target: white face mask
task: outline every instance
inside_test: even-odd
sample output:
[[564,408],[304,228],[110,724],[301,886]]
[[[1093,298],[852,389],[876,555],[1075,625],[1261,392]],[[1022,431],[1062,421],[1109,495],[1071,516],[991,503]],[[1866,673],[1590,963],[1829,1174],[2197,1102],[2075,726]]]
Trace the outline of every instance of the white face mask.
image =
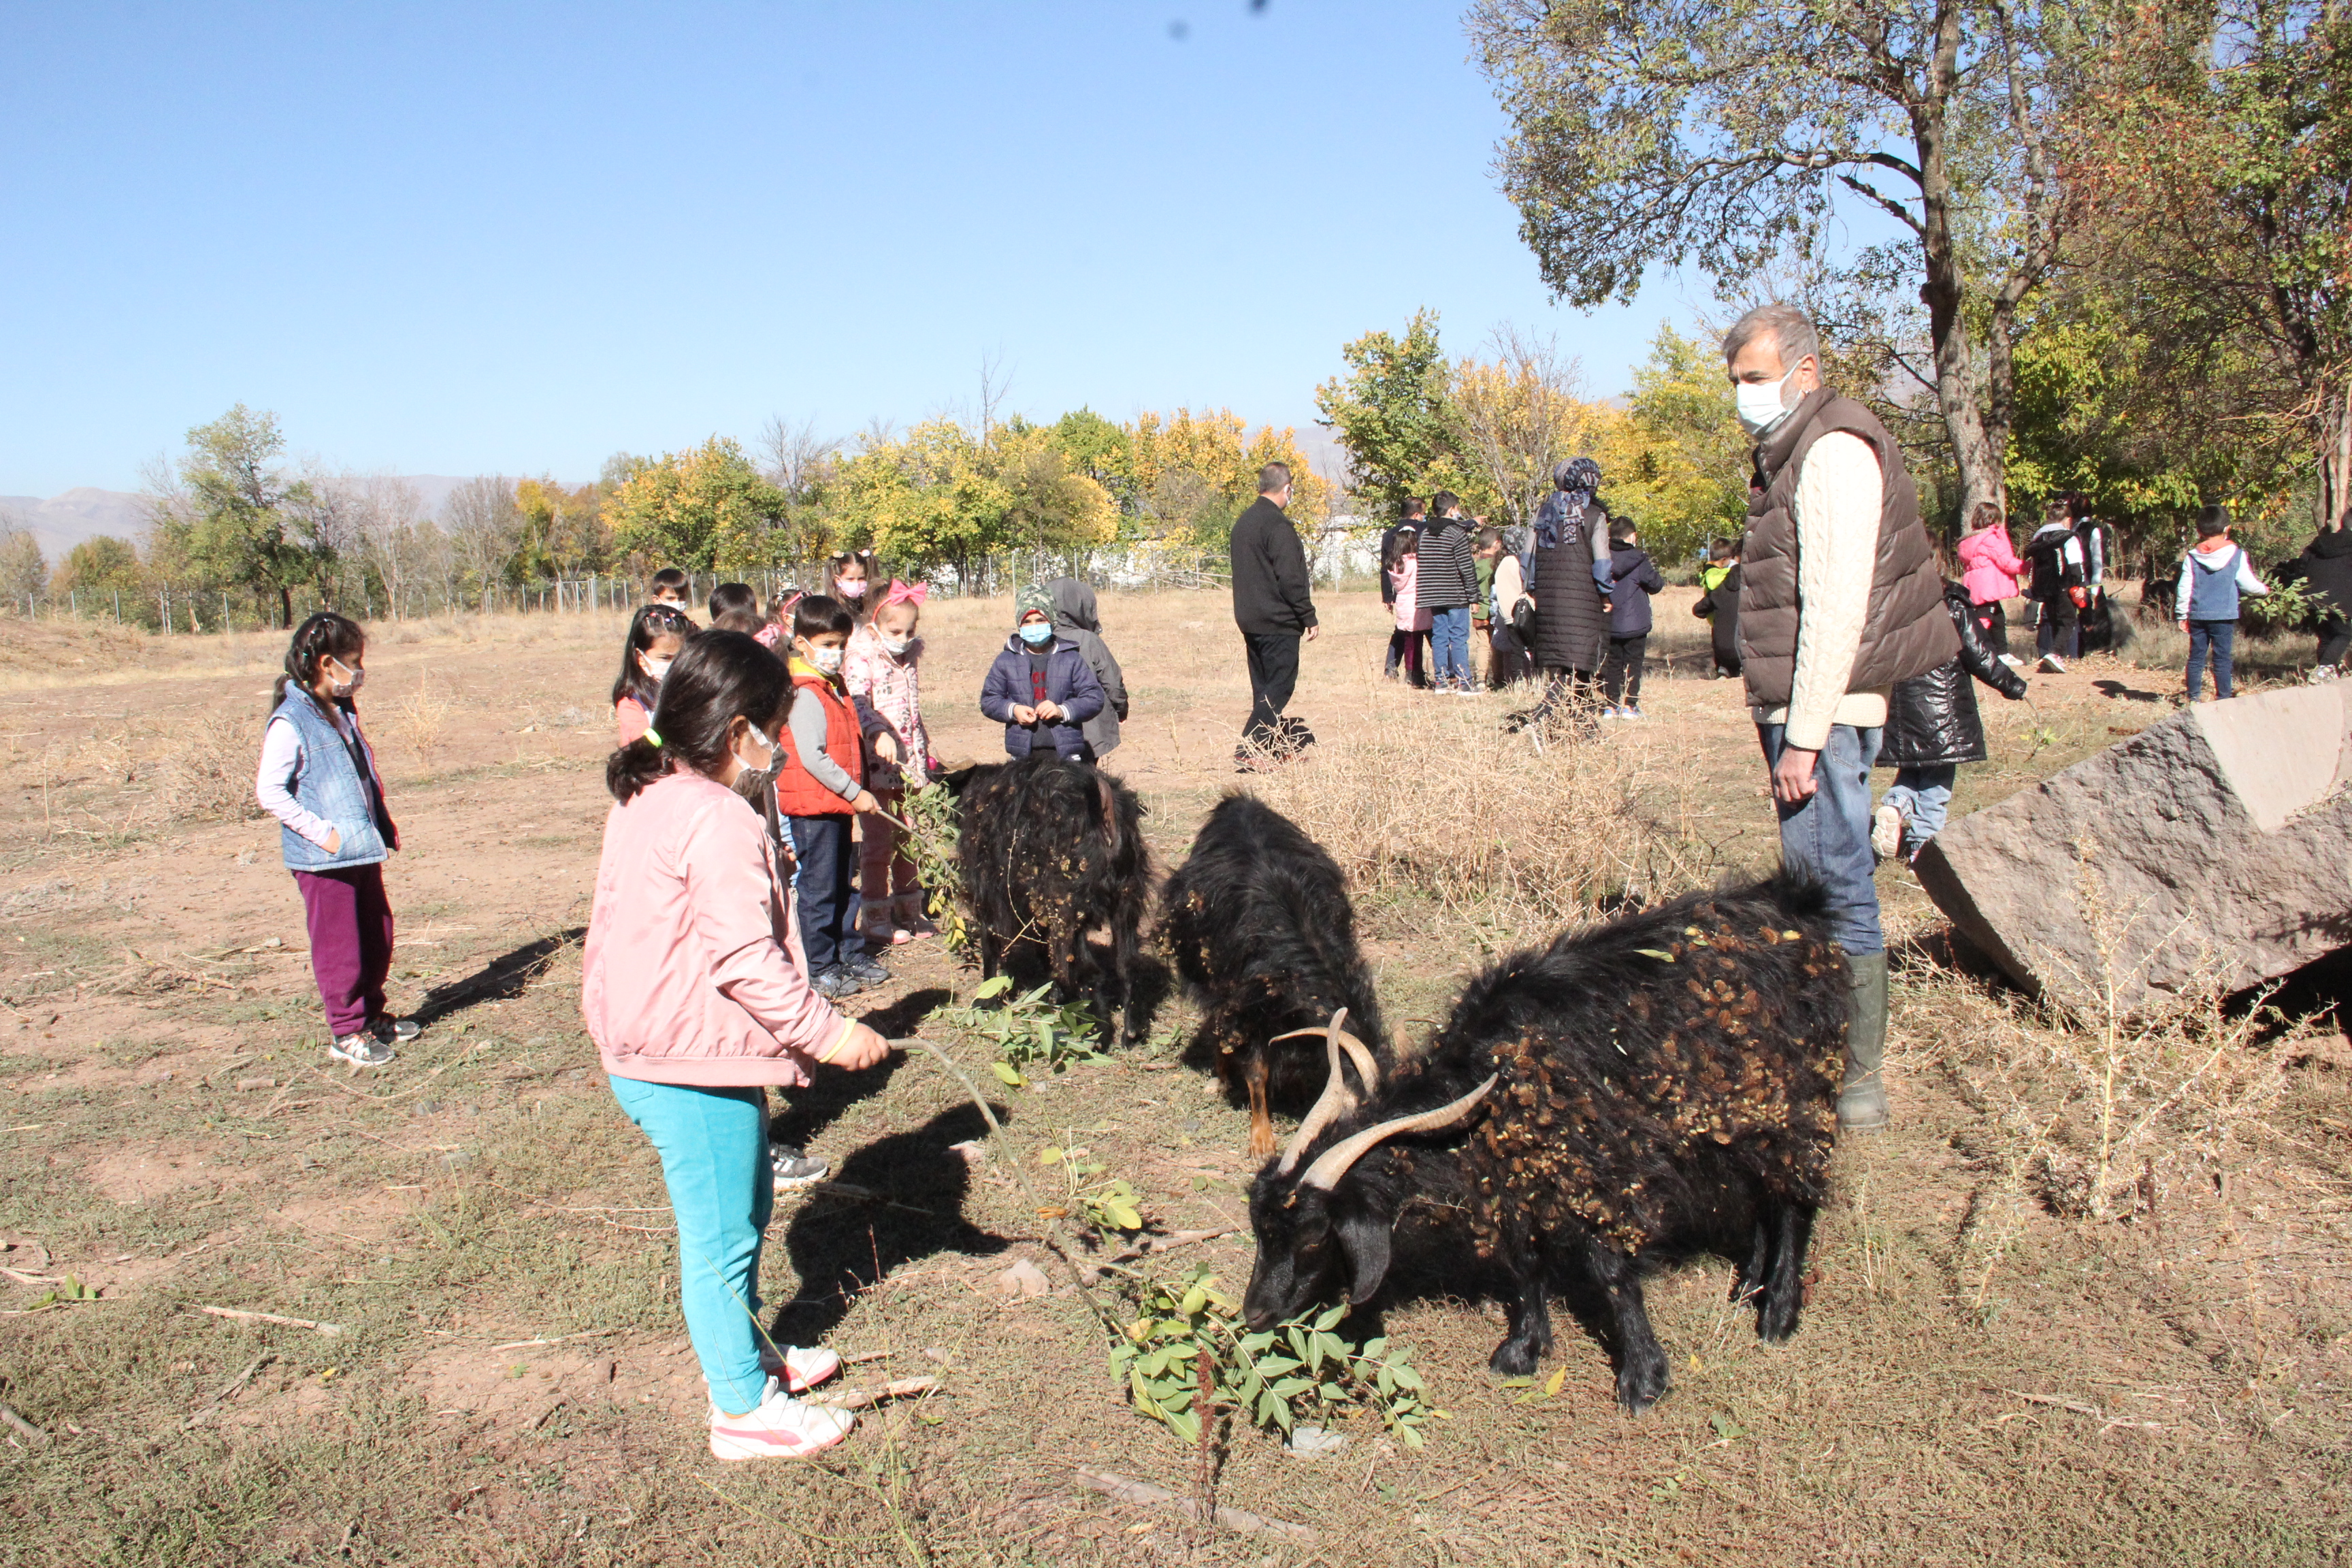
[[809,646],[806,649],[808,662],[820,672],[828,675],[837,674],[842,668],[845,650],[841,648]]
[[[331,657],[320,667],[329,680],[331,695],[338,700],[347,699],[356,693],[364,683],[364,668],[353,668]],[[339,679],[327,666],[341,669],[348,679]]]
[[776,761],[776,747],[757,727],[750,727],[749,735],[761,748],[763,754],[757,763],[745,759],[739,751],[736,754],[736,760],[745,770],[752,772],[765,772],[773,768]]
[[912,647],[915,638],[911,635],[904,637],[884,636],[880,637],[881,646],[894,657],[902,657]]
[[640,652],[639,657],[641,667],[649,678],[657,685],[664,680],[674,660],[667,658],[656,659]]
[[1787,397],[1796,368],[1792,366],[1778,380],[1767,383],[1739,382],[1736,386],[1736,404],[1738,417],[1751,435],[1760,436],[1781,419],[1793,405]]

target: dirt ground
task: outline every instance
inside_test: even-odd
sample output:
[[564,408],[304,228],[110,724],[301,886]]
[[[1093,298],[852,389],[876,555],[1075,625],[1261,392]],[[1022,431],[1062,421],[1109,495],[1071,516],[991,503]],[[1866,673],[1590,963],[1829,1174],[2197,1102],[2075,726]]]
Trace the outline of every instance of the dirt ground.
[[[2325,1026],[2273,1030],[2276,1092],[2209,1152],[2151,1149],[2145,1205],[2097,1222],[2034,1201],[2000,1086],[2031,1097],[2048,1022],[1960,963],[1907,873],[1881,873],[1897,970],[1890,1132],[1842,1146],[1802,1331],[1784,1347],[1760,1345],[1712,1257],[1662,1270],[1650,1297],[1675,1388],[1644,1417],[1617,1411],[1604,1343],[1573,1317],[1534,1387],[1501,1387],[1485,1367],[1501,1316],[1440,1238],[1426,1240],[1381,1315],[1447,1413],[1415,1452],[1355,1418],[1339,1455],[1302,1460],[1245,1426],[1220,1436],[1216,1500],[1314,1533],[1201,1531],[1170,1510],[1116,1502],[1074,1482],[1085,1466],[1191,1493],[1195,1455],[1132,1411],[1010,1167],[1079,1144],[1133,1185],[1155,1230],[1229,1232],[1168,1255],[1247,1279],[1245,1115],[1178,1056],[1191,1014],[1169,998],[1143,1048],[999,1093],[1000,1137],[922,1052],[794,1096],[778,1130],[834,1163],[832,1184],[780,1199],[762,1274],[779,1338],[860,1356],[848,1383],[936,1376],[936,1394],[868,1413],[845,1446],[806,1465],[722,1466],[708,1457],[657,1162],[613,1102],[579,1021],[576,982],[601,826],[618,618],[579,614],[374,627],[362,705],[406,845],[387,870],[399,931],[393,999],[428,1026],[383,1072],[332,1069],[276,826],[241,816],[279,639],[170,637],[0,621],[0,1400],[26,1424],[0,1432],[0,1561],[11,1563],[1654,1563],[1729,1560],[2025,1563],[2335,1563],[2352,1554],[2344,1394],[2352,1376],[2352,1113],[2342,1037]],[[1643,719],[1538,759],[1496,733],[1509,698],[1436,699],[1380,679],[1386,621],[1371,593],[1330,594],[1295,706],[1328,742],[1310,760],[1380,831],[1380,789],[1340,771],[1386,755],[1460,801],[1441,832],[1468,848],[1511,827],[1479,808],[1487,777],[1575,797],[1589,779],[1622,779],[1650,826],[1716,871],[1767,863],[1775,847],[1754,737],[1733,683],[1711,681],[1686,588],[1663,595]],[[1142,794],[1163,868],[1223,790],[1247,688],[1222,595],[1105,595],[1106,636],[1127,667],[1134,711],[1111,765]],[[2179,674],[2107,656],[2035,681],[2030,705],[1984,700],[1993,760],[1963,772],[1956,813],[1989,803],[2164,716]],[[1490,950],[1552,935],[1442,868],[1424,884],[1360,888],[1363,931],[1391,1019],[1417,1036]],[[929,611],[925,693],[943,755],[997,752],[972,698],[1011,616],[1005,601],[948,601]],[[923,1033],[978,1074],[986,1050],[926,1016],[971,995],[975,977],[932,941],[894,954],[897,980],[853,1006],[894,1037]],[[2287,679],[2297,645],[2252,650],[2254,679]],[[1023,1258],[1047,1271],[1042,1295],[1001,1279]]]

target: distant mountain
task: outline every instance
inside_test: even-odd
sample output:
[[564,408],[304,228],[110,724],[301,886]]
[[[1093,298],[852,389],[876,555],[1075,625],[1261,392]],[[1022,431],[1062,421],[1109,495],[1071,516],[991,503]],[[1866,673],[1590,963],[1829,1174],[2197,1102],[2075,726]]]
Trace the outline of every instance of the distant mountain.
[[0,496],[0,521],[20,523],[34,535],[53,566],[76,544],[93,536],[107,534],[135,542],[147,527],[142,498],[135,494],[81,487],[46,500],[29,497]]
[[[143,496],[81,486],[48,499],[20,496],[0,496],[0,524],[20,523],[33,534],[54,567],[75,544],[103,533],[138,543],[148,527]],[[434,475],[398,476],[416,490],[427,515],[438,517],[451,494],[469,480],[465,478]]]

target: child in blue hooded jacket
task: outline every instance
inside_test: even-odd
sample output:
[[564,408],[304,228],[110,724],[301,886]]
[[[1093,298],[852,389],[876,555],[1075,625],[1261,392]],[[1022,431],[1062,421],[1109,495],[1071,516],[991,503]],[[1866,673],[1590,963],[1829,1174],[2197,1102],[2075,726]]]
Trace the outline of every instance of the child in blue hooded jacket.
[[1010,757],[1027,757],[1040,742],[1049,741],[1058,756],[1091,764],[1095,757],[1083,734],[1083,725],[1101,711],[1107,700],[1102,686],[1076,644],[1056,635],[1053,625],[1054,605],[1048,589],[1032,583],[1016,595],[1016,627],[984,678],[979,704],[984,716],[1005,726],[1005,749]]
[[2185,674],[2187,700],[2193,704],[2201,699],[2205,668],[2210,654],[2217,697],[2225,701],[2233,696],[2232,654],[2242,595],[2263,595],[2269,591],[2253,572],[2242,549],[2229,539],[2229,513],[2220,506],[2203,507],[2195,524],[2200,541],[2183,558],[2176,588],[2178,623],[2190,639]]

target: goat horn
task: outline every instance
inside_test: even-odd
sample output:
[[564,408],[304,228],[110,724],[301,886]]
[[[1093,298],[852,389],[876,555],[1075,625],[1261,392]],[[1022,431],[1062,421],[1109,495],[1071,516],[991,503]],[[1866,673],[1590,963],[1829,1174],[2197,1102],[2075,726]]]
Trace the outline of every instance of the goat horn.
[[1274,1037],[1269,1043],[1318,1034],[1345,1049],[1356,1067],[1366,1094],[1377,1091],[1380,1082],[1380,1069],[1376,1059],[1364,1043],[1344,1028],[1349,1010],[1343,1006],[1337,1011],[1327,1026],[1296,1030]]
[[[1340,1048],[1335,1029],[1304,1029],[1276,1037],[1279,1039],[1320,1033],[1325,1037],[1328,1059],[1328,1077],[1320,1096],[1279,1155],[1276,1173],[1287,1176],[1314,1138],[1327,1126],[1356,1107],[1357,1098],[1347,1089],[1340,1065]],[[1344,1018],[1344,1008],[1333,1023]]]
[[1389,1121],[1362,1130],[1334,1145],[1317,1159],[1301,1178],[1300,1185],[1329,1191],[1357,1161],[1376,1145],[1393,1137],[1449,1128],[1465,1119],[1498,1080],[1497,1073],[1458,1100],[1430,1111]]

